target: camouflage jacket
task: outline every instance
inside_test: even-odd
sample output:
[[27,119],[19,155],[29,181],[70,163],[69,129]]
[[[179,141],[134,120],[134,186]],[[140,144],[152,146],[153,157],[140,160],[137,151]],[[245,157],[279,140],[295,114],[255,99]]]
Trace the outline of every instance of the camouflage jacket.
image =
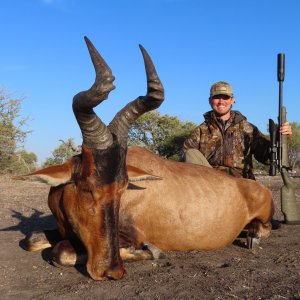
[[205,121],[197,127],[185,141],[183,147],[184,151],[190,148],[194,148],[200,150],[212,166],[218,169],[225,171],[233,176],[254,179],[252,156],[261,163],[269,164],[269,153],[270,141],[259,131],[257,127],[248,122],[244,116],[239,111],[232,111],[230,119],[225,123],[221,120],[217,118],[212,110],[204,114]]

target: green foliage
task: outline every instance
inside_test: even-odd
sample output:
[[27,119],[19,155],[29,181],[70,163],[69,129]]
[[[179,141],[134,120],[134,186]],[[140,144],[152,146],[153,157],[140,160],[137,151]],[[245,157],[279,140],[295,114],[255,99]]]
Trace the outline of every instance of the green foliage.
[[138,145],[143,146],[164,157],[175,160],[179,160],[181,156],[182,146],[185,139],[192,131],[196,126],[196,124],[189,122],[183,122],[177,117],[166,115],[161,115],[156,111],[152,111],[143,115],[135,121],[129,130],[129,145]]
[[37,158],[36,154],[32,152],[28,152],[24,150],[15,153],[15,155],[11,158],[9,167],[8,169],[9,173],[20,174],[30,173],[36,170]]
[[52,153],[53,157],[49,158],[48,157],[43,165],[43,167],[45,167],[62,164],[63,163],[67,161],[68,159],[77,154],[80,153],[80,148],[76,146],[75,145],[74,141],[71,137],[66,141],[60,140],[60,144],[61,143],[58,147],[54,149]]
[[[22,170],[25,162],[22,162],[24,151],[22,148],[25,140],[30,131],[26,131],[23,129],[27,124],[28,118],[23,118],[20,116],[21,104],[24,99],[15,99],[3,89],[0,89],[0,173],[14,173]],[[33,166],[29,166],[30,169]]]
[[296,122],[291,122],[292,130],[292,135],[289,142],[289,147],[292,148],[300,145],[300,123]]
[[24,162],[24,164],[28,165],[29,166],[33,165],[33,164],[37,163],[37,158],[36,154],[32,152],[28,152],[24,150],[23,150],[19,152],[18,155]]

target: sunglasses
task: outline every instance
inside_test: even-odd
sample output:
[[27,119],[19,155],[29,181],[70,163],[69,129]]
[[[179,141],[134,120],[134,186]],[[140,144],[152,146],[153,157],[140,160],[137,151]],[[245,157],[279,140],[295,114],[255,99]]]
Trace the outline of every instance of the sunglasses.
[[221,95],[216,95],[210,98],[214,100],[216,99],[217,100],[221,99],[225,100],[229,100],[233,97],[227,95],[219,94]]

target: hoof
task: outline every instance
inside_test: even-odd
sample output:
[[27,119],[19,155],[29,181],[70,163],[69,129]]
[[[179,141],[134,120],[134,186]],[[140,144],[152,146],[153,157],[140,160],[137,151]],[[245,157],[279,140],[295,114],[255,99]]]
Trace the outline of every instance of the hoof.
[[21,245],[23,249],[24,249],[31,252],[40,251],[52,247],[52,245],[47,238],[44,232],[42,231],[36,231],[29,233],[25,238],[25,239],[20,242]]
[[142,249],[145,250],[147,249],[148,250],[151,252],[153,259],[157,260],[158,259],[162,259],[166,258],[166,256],[164,252],[163,252],[158,248],[152,244],[148,243],[146,243],[144,244]]
[[260,240],[260,239],[256,237],[252,237],[248,236],[247,239],[247,248],[250,249],[255,249],[259,248]]

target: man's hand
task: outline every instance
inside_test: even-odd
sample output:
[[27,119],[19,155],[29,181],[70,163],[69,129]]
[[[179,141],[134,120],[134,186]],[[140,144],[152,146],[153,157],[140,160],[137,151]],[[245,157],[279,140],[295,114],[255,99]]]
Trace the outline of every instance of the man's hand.
[[292,129],[291,125],[287,122],[285,122],[281,127],[279,131],[280,131],[281,134],[287,135],[291,136],[292,134]]

